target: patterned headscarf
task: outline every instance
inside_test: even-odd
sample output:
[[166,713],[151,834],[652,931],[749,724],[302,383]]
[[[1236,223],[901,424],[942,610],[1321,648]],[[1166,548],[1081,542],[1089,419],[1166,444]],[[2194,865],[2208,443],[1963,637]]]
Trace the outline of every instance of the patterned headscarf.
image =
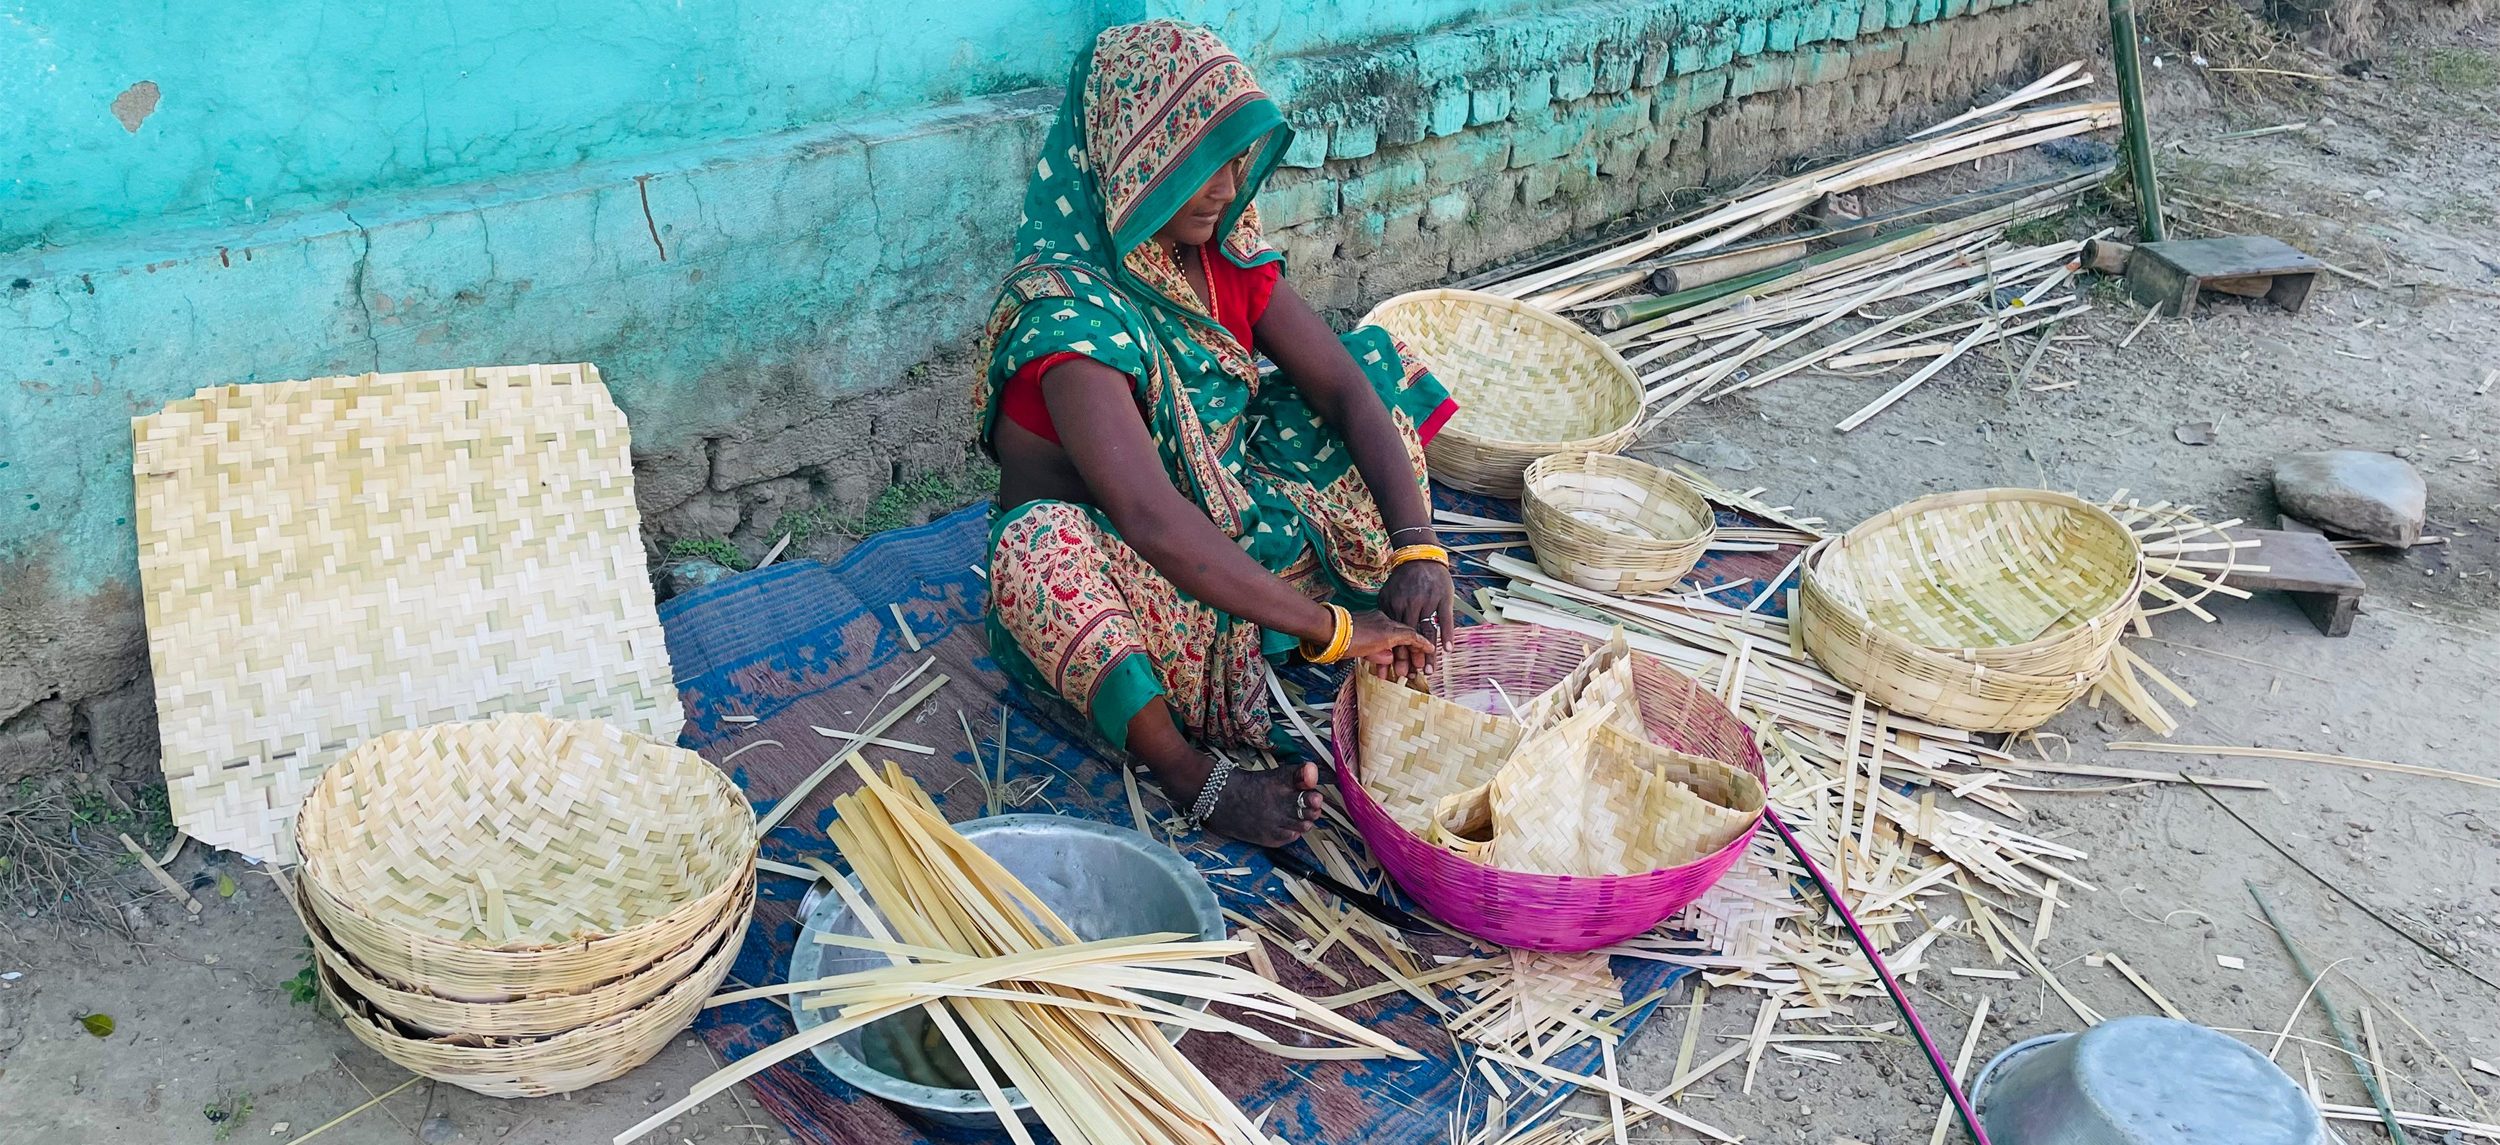
[[1074,64],[1064,104],[1034,167],[1016,240],[1020,259],[1005,280],[988,327],[992,348],[989,370],[975,392],[982,440],[990,439],[998,392],[1020,367],[1053,353],[1071,351],[1092,357],[1133,378],[1150,430],[1174,484],[1271,568],[1281,567],[1303,548],[1297,529],[1260,527],[1290,509],[1273,492],[1243,486],[1243,422],[1260,386],[1255,360],[1215,319],[1153,235],[1226,163],[1247,155],[1247,173],[1234,204],[1218,223],[1215,252],[1244,268],[1282,260],[1263,239],[1252,199],[1291,139],[1292,131],[1243,63],[1208,29],[1167,19],[1108,28]]

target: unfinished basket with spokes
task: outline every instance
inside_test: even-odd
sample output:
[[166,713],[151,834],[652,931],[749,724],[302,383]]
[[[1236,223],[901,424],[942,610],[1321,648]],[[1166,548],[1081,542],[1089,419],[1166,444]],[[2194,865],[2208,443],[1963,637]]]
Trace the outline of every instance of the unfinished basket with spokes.
[[706,1000],[730,972],[745,937],[746,926],[733,927],[691,971],[648,1002],[599,1021],[545,1037],[440,1036],[401,1023],[343,985],[327,963],[316,963],[316,975],[323,998],[340,1014],[351,1035],[370,1048],[415,1073],[494,1097],[538,1097],[573,1091],[618,1077],[653,1057],[692,1022]]
[[1637,594],[1671,589],[1692,570],[1715,535],[1715,516],[1709,504],[1686,482],[1661,468],[1611,453],[1584,452],[1550,455],[1531,464],[1524,474],[1523,519],[1538,565],[1552,576],[1589,589],[1608,593]]
[[[1704,894],[1742,855],[1756,825],[1750,821],[1722,846],[1692,862],[1635,875],[1586,876],[1505,870],[1436,843],[1396,821],[1371,790],[1374,772],[1392,770],[1391,748],[1367,734],[1363,706],[1356,697],[1359,671],[1350,673],[1333,709],[1332,736],[1346,809],[1374,855],[1399,887],[1443,921],[1462,932],[1505,946],[1542,950],[1592,950],[1646,931]],[[1530,625],[1475,625],[1457,631],[1431,673],[1433,695],[1481,712],[1513,711],[1575,672],[1601,644],[1576,634]],[[1717,697],[1658,660],[1633,652],[1629,669],[1640,722],[1650,743],[1747,774],[1757,792],[1765,772],[1751,733]]]
[[1991,489],[1932,495],[1882,513],[1812,551],[1803,562],[1798,621],[1803,644],[1836,678],[1902,714],[1973,731],[2015,731],[2035,727],[2084,695],[2107,669],[2113,649],[2137,610],[2144,574],[2142,550],[2134,534],[2103,508],[2067,495],[2028,489]]
[[1479,292],[1435,288],[1396,296],[1375,307],[1362,322],[1386,328],[1448,387],[1460,408],[1426,448],[1431,476],[1459,489],[1508,498],[1520,497],[1523,471],[1538,458],[1565,451],[1613,452],[1628,444],[1637,429],[1643,393],[1636,374],[1612,348],[1564,318],[1522,302]]
[[457,1001],[494,1002],[576,993],[634,972],[680,949],[730,911],[752,876],[755,822],[751,807],[727,776],[694,753],[597,723],[523,714],[388,733],[362,743],[322,775],[297,818],[301,894],[339,948],[375,973],[411,990]]

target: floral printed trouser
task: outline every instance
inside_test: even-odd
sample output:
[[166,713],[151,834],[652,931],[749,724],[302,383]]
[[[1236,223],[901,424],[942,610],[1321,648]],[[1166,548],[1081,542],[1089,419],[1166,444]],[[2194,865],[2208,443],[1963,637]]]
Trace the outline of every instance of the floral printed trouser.
[[[1196,742],[1251,747],[1268,742],[1271,727],[1263,659],[1290,651],[1294,639],[1221,612],[1187,594],[1133,550],[1099,508],[1065,501],[1032,501],[999,514],[992,525],[989,631],[993,656],[1017,683],[1066,699],[1114,746],[1125,748],[1129,721],[1153,699],[1162,698],[1187,736]],[[1281,480],[1308,539],[1299,559],[1276,574],[1312,598],[1367,609],[1387,576],[1388,535],[1376,502],[1358,472],[1346,467],[1324,486]],[[1394,402],[1389,406],[1420,482],[1425,462],[1414,419]]]

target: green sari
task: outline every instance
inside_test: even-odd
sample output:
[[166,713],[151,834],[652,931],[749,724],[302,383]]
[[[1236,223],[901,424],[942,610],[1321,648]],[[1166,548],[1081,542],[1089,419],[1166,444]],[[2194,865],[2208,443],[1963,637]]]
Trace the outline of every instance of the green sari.
[[[1023,366],[1060,352],[1080,353],[1128,376],[1167,477],[1261,565],[1317,597],[1368,609],[1387,574],[1391,539],[1342,439],[1288,385],[1262,378],[1255,357],[1219,323],[1154,236],[1226,162],[1247,155],[1245,181],[1207,253],[1244,269],[1282,262],[1262,235],[1252,198],[1293,135],[1245,66],[1205,29],[1168,20],[1109,28],[1074,64],[1062,109],[1034,167],[1016,240],[1020,259],[1007,276],[988,326],[991,360],[976,395],[982,441],[991,440],[1004,386]],[[1073,702],[1111,743],[1124,747],[1128,721],[1150,700],[1162,696],[1194,739],[1253,744],[1269,737],[1264,658],[1281,658],[1296,641],[1192,600],[1128,548],[1104,513],[1092,507],[1043,500],[1002,513],[992,526],[992,653],[1014,679]],[[1380,329],[1366,326],[1343,340],[1406,436],[1417,480],[1423,479],[1420,439],[1449,415],[1448,392]]]

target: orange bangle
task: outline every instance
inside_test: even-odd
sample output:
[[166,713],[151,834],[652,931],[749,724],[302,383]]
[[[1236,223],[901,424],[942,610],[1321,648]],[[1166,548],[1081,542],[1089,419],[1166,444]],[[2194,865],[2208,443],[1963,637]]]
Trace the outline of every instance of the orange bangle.
[[1352,639],[1353,627],[1351,612],[1344,607],[1333,604],[1326,604],[1331,611],[1334,623],[1332,637],[1324,649],[1314,652],[1310,641],[1302,641],[1301,648],[1306,660],[1314,664],[1330,664],[1342,659]]
[[1451,563],[1449,550],[1437,544],[1418,544],[1396,548],[1391,554],[1389,567],[1393,570],[1404,564],[1421,560],[1433,561],[1447,566]]

